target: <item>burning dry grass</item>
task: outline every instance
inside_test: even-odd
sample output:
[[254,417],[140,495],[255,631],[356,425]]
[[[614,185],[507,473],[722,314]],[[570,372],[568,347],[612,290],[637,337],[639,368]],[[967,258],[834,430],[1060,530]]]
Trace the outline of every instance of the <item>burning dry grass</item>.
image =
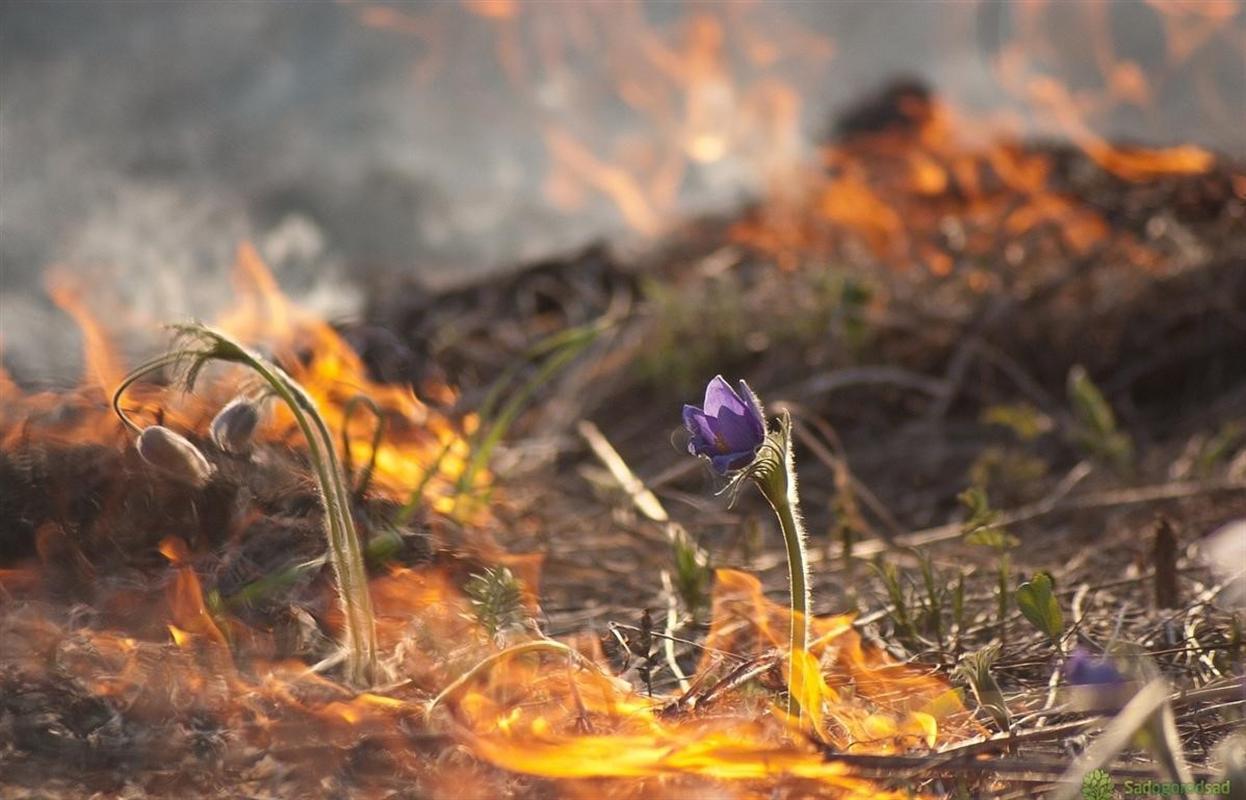
[[[83,329],[87,379],[76,393],[29,395],[0,375],[0,466],[6,487],[0,518],[0,746],[5,788],[19,795],[286,796],[290,795],[867,797],[1027,791],[1060,775],[1092,721],[1055,702],[1063,645],[1135,641],[1179,689],[1177,723],[1202,773],[1213,768],[1209,752],[1240,719],[1240,697],[1229,696],[1242,640],[1198,557],[1199,533],[1244,510],[1241,445],[1229,424],[1241,418],[1242,185],[1237,169],[1174,153],[1088,156],[1009,143],[969,149],[944,137],[951,120],[932,98],[911,87],[888,95],[881,124],[863,111],[804,192],[724,224],[695,226],[650,275],[671,300],[628,315],[639,283],[597,252],[565,269],[549,264],[491,289],[422,309],[419,325],[460,333],[446,360],[460,365],[511,360],[545,335],[611,312],[623,317],[602,346],[551,386],[528,437],[555,453],[569,423],[592,414],[690,532],[723,568],[715,572],[707,613],[662,574],[704,563],[671,564],[668,520],[641,519],[583,459],[568,459],[599,493],[538,447],[501,454],[513,477],[487,504],[474,502],[494,478],[465,475],[477,419],[444,410],[459,394],[443,380],[412,390],[376,380],[338,332],[285,301],[252,248],[239,252],[238,305],[221,326],[268,351],[312,396],[356,465],[375,464],[352,509],[365,535],[386,682],[358,692],[339,683],[333,641],[342,623],[324,568],[316,496],[292,418],[270,410],[250,457],[221,451],[206,436],[210,418],[243,388],[234,373],[215,374],[195,396],[147,384],[126,395],[131,414],[185,432],[206,455],[215,477],[195,488],[146,468],[104,403],[126,366],[73,284],[54,282],[52,295]],[[661,367],[683,337],[715,335],[704,320],[735,326],[698,360],[673,361],[687,378],[737,366],[777,391],[795,418],[816,557],[817,618],[807,658],[782,657],[789,612],[766,597],[781,560],[748,533],[764,531],[751,505],[730,513],[708,505],[662,447],[677,405]],[[1022,504],[1001,516],[1025,541],[1005,582],[1051,568],[1071,626],[1057,636],[1040,636],[1013,606],[996,619],[992,557],[961,542],[961,524],[940,524],[970,476]],[[1078,360],[1103,384],[1100,438],[1132,433],[1130,463],[1107,461],[1058,387]],[[921,605],[911,587],[880,601],[859,560],[887,548],[918,594],[961,600]],[[1160,502],[1181,522],[1178,541],[1163,558],[1136,545]],[[954,667],[990,649],[1002,709]],[[1182,576],[1172,609],[1155,610],[1139,589],[1161,572]],[[360,394],[379,406],[383,434],[347,417]],[[740,300],[728,313],[699,306],[715,281]],[[792,676],[808,724],[787,717],[778,700]],[[413,341],[410,309],[377,310]],[[485,324],[465,336],[461,308],[474,303]],[[835,271],[836,291],[813,293],[817,271]],[[1194,401],[1171,390],[1173,377],[1198,381]],[[647,347],[658,361],[640,377],[629,367]],[[656,405],[634,403],[640,387],[657,385]],[[509,579],[516,585],[478,594],[465,588]],[[489,618],[482,603],[518,598]],[[416,486],[422,502],[396,523]],[[895,545],[925,545],[923,561]]]
[[[485,539],[447,538],[437,553],[388,552],[371,585],[385,673],[398,681],[360,694],[315,674],[336,662],[328,638],[342,622],[317,565],[313,496],[287,419],[275,412],[261,431],[262,449],[250,459],[221,451],[202,440],[220,384],[201,396],[180,396],[149,384],[124,400],[132,415],[149,417],[193,435],[211,462],[213,479],[189,486],[138,461],[90,385],[74,395],[6,397],[6,464],[24,495],[5,518],[14,527],[12,569],[4,570],[3,669],[9,742],[5,755],[27,787],[41,758],[80,760],[94,790],[117,791],[121,765],[140,770],[134,787],[160,795],[174,790],[158,773],[180,773],[206,795],[243,786],[284,795],[334,783],[379,791],[407,780],[443,792],[462,778],[486,794],[512,793],[510,773],[571,780],[677,777],[690,792],[703,780],[745,795],[776,779],[851,796],[877,796],[878,788],[822,756],[760,693],[751,700],[718,690],[713,701],[676,708],[613,676],[591,639],[577,659],[537,654],[494,658],[500,643],[483,630],[461,589],[462,561],[510,563],[535,601],[538,563],[502,554]],[[408,392],[370,382],[360,361],[331,330],[282,300],[253,251],[244,247],[239,258],[242,304],[223,325],[267,346],[309,390],[339,430],[350,398],[362,392],[379,405],[388,424],[375,460],[373,493],[355,512],[368,522],[372,542],[383,541],[385,510],[401,500],[394,488],[422,485],[435,497],[440,488],[420,478],[430,467],[453,479],[458,460],[428,460],[442,437],[457,430]],[[825,743],[883,753],[932,747],[973,730],[945,681],[902,667],[861,644],[847,618],[814,621],[817,642],[805,669],[808,707],[819,709],[813,733]],[[726,571],[719,576],[716,620],[706,646],[741,659],[767,659],[787,611],[764,600],[756,579]],[[84,323],[89,377],[116,381],[119,366],[100,325],[63,289],[56,297]],[[445,755],[412,748],[420,740],[455,742],[473,755],[460,766],[440,764]],[[696,680],[703,691],[721,681],[717,660],[708,658]],[[62,472],[72,462],[99,484],[93,493]],[[455,681],[482,662],[490,667],[468,682]],[[369,447],[368,438],[351,436],[341,447]],[[273,585],[263,583],[280,569],[295,574]]]

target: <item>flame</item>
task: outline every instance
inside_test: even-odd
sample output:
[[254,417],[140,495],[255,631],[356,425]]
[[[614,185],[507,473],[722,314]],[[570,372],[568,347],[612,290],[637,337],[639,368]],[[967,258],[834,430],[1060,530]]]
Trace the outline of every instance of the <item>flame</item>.
[[[445,417],[432,411],[410,388],[371,381],[360,357],[327,323],[288,302],[252,244],[245,243],[239,248],[234,277],[237,302],[235,309],[216,324],[245,341],[264,343],[292,377],[307,390],[333,430],[345,430],[347,410],[356,396],[368,397],[384,412],[384,436],[374,455],[371,448],[373,422],[354,421],[346,432],[353,464],[363,464],[375,456],[374,485],[399,501],[423,481],[426,471],[436,465],[438,479],[427,484],[437,509],[447,511],[454,505],[449,489],[465,468],[468,451],[465,435],[475,427],[475,418],[468,416],[458,428]],[[297,438],[297,426],[286,408],[276,407],[269,434],[281,438]],[[449,386],[435,388],[442,400],[456,397]]]
[[114,386],[122,380],[126,371],[119,356],[116,352],[104,327],[92,311],[82,296],[82,288],[69,277],[67,272],[53,268],[48,274],[46,288],[54,303],[74,320],[82,336],[85,367],[84,374],[86,384],[103,388]]
[[[1103,3],[1037,0],[1011,5],[1003,23],[979,3],[947,8],[947,32],[966,53],[982,49],[981,35],[1002,36],[981,78],[1009,98],[996,115],[974,111],[960,97],[935,103],[912,97],[909,130],[869,137],[872,144],[814,146],[807,135],[821,120],[808,118],[803,98],[822,89],[838,58],[860,45],[817,34],[772,4],[674,5],[658,16],[636,2],[572,5],[466,0],[417,11],[363,2],[358,13],[365,24],[415,38],[422,65],[439,53],[436,32],[461,23],[463,13],[492,37],[492,61],[513,96],[507,99],[532,121],[531,139],[544,141],[548,161],[540,183],[551,206],[569,213],[592,209],[594,201],[606,200],[629,229],[649,238],[663,234],[680,205],[707,184],[766,194],[755,218],[735,228],[734,238],[765,253],[784,266],[862,253],[893,266],[921,265],[938,278],[964,272],[970,284],[982,285],[981,268],[959,266],[992,255],[976,249],[948,252],[944,220],[965,218],[973,223],[970,245],[985,242],[1003,224],[1047,229],[1044,249],[1070,248],[1078,255],[1103,244],[1102,221],[1095,209],[1062,196],[1051,180],[1052,157],[1024,151],[1018,130],[1068,139],[1106,173],[1136,183],[1208,172],[1216,161],[1211,151],[1187,142],[1165,147],[1115,146],[1103,132],[1105,123],[1126,109],[1151,121],[1173,96],[1197,91],[1200,111],[1233,131],[1237,86],[1216,81],[1226,52],[1240,59],[1241,43],[1231,22],[1242,12],[1236,1],[1193,4],[1172,0],[1149,0],[1136,14],[1151,13],[1164,49],[1146,60],[1124,51],[1113,14]],[[1158,257],[1125,243],[1119,255],[1148,268]],[[1025,181],[1006,174],[1005,161],[1024,161]],[[1164,138],[1164,129],[1143,127],[1129,139]],[[451,80],[454,68],[439,55],[442,78]],[[1088,74],[1059,73],[1066,62]]]
[[[463,11],[492,34],[492,60],[501,80],[530,111],[534,136],[545,143],[547,163],[542,180],[546,201],[567,212],[585,209],[595,200],[607,201],[627,228],[649,238],[665,232],[682,199],[699,181],[743,178],[746,187],[791,165],[802,155],[800,97],[784,76],[793,72],[814,74],[833,58],[834,46],[776,8],[753,3],[681,8],[669,23],[655,24],[641,2],[550,4],[466,0],[457,9],[446,4],[417,11],[364,2],[358,12],[362,24],[410,37],[417,45],[420,81],[432,81],[436,69],[450,70],[444,60],[433,66],[436,31],[462,22],[455,15]],[[619,122],[604,128],[585,124],[591,115],[567,113],[586,105]]]
[[[394,569],[371,585],[385,649],[406,678],[399,686],[352,693],[294,663],[274,660],[272,638],[208,609],[188,546],[174,536],[159,545],[174,575],[166,591],[169,645],[115,631],[63,628],[37,614],[0,614],[0,633],[15,645],[4,652],[6,666],[34,677],[54,651],[63,670],[96,695],[123,704],[128,713],[159,721],[172,713],[197,713],[217,720],[246,745],[278,752],[346,751],[363,736],[376,737],[388,751],[387,774],[426,775],[431,767],[414,756],[396,725],[441,727],[478,758],[504,771],[564,781],[570,797],[582,781],[621,779],[683,786],[689,791],[740,786],[746,793],[780,781],[829,797],[905,797],[854,775],[844,764],[831,761],[778,709],[745,692],[704,693],[705,704],[674,714],[666,709],[672,698],[642,696],[632,685],[609,674],[598,650],[589,643],[571,641],[596,667],[573,666],[564,659],[535,656],[504,660],[454,696],[429,720],[424,698],[495,648],[466,612],[467,603],[448,573],[438,569]],[[889,753],[932,749],[981,733],[953,691],[923,669],[896,663],[862,643],[847,616],[812,619],[816,639],[798,668],[803,671],[801,699],[813,721],[812,733],[828,747],[860,753]],[[763,658],[786,623],[786,608],[766,600],[755,577],[721,570],[716,578],[711,635],[694,685],[710,686],[723,668],[718,647],[732,646],[734,659]],[[321,757],[298,768],[313,782],[334,764]],[[436,766],[437,779],[451,781],[454,770]],[[230,655],[250,665],[236,670]]]
[[[378,492],[404,503],[414,487],[423,485],[433,507],[448,512],[454,505],[454,485],[465,468],[468,451],[467,437],[477,424],[471,415],[457,422],[429,408],[411,388],[372,381],[361,358],[329,324],[289,302],[252,244],[240,245],[233,275],[236,304],[214,324],[232,334],[265,349],[307,390],[333,430],[347,430],[339,449],[349,446],[351,463],[358,467],[375,458],[372,486]],[[105,401],[127,372],[111,332],[87,300],[85,286],[65,270],[53,270],[46,285],[53,302],[74,319],[82,332],[84,371],[77,399],[70,401],[64,393],[24,394],[6,373],[0,374],[4,402],[0,406],[0,446],[13,447],[16,435],[64,443],[117,442],[123,431]],[[211,417],[238,391],[243,376],[234,375],[201,387],[199,394],[189,396],[149,384],[136,385],[127,396],[127,405],[140,420],[159,421],[193,433],[203,433]],[[260,434],[266,441],[304,448],[293,416],[279,403],[270,403],[271,415]],[[346,425],[346,412],[357,395],[371,399],[380,408],[384,426],[382,441],[373,455],[372,444],[375,420],[361,412]],[[453,402],[457,394],[449,385],[427,387],[439,400]],[[475,477],[479,486],[489,482],[487,473]],[[435,469],[431,479],[425,482],[425,473]]]
[[[997,262],[1001,254],[1023,282],[1025,267],[1104,250],[1120,261],[1149,270],[1165,268],[1166,255],[1129,232],[1113,228],[1099,208],[1058,185],[1056,158],[1050,153],[1021,144],[1002,119],[990,122],[964,116],[946,102],[915,88],[899,87],[887,100],[892,119],[871,129],[844,134],[821,152],[822,170],[808,170],[786,179],[749,213],[731,225],[730,239],[764,254],[784,269],[835,261],[906,270],[918,265],[936,279],[959,273],[973,292],[996,284],[975,265]],[[1114,147],[1092,132],[1068,106],[1071,101],[1055,81],[1034,81],[1073,140],[1103,171],[1136,184],[1176,175],[1196,175],[1208,171],[1216,161],[1209,152],[1191,145],[1160,149]]]
[[209,613],[203,599],[202,589],[198,577],[188,563],[190,556],[186,543],[176,537],[167,537],[159,544],[159,550],[176,568],[176,578],[169,588],[169,603],[173,624],[168,626],[175,642],[182,647],[193,637],[201,637],[218,645],[226,645],[226,638]]
[[[779,777],[812,781],[841,797],[895,797],[849,774],[842,764],[827,762],[816,748],[790,736],[789,724],[777,707],[768,721],[738,697],[723,698],[685,718],[662,713],[663,702],[637,696],[629,685],[586,671],[537,670],[531,663],[509,662],[489,677],[485,686],[462,696],[453,712],[470,731],[469,740],[475,753],[505,769],[553,778],[630,778],[689,776],[725,781],[757,781]],[[979,732],[956,696],[942,680],[922,670],[891,662],[886,656],[863,645],[846,616],[813,619],[814,645],[797,663],[801,700],[819,738],[832,747],[864,753],[889,753],[928,748]],[[774,651],[787,625],[788,609],[764,599],[758,579],[744,573],[721,569],[717,574],[710,636],[695,685],[713,681],[723,666],[714,653],[730,652],[744,658]]]

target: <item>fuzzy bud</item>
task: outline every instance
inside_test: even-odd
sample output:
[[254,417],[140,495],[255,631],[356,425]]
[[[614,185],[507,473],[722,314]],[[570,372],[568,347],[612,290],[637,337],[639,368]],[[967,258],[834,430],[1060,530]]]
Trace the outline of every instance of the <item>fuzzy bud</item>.
[[152,426],[144,429],[137,439],[136,448],[140,456],[149,464],[172,477],[197,488],[205,485],[213,474],[213,468],[200,451],[186,438],[162,426]]
[[255,432],[258,426],[260,415],[257,405],[252,401],[239,397],[226,405],[214,418],[209,429],[209,435],[214,444],[222,450],[233,455],[247,455],[251,449]]

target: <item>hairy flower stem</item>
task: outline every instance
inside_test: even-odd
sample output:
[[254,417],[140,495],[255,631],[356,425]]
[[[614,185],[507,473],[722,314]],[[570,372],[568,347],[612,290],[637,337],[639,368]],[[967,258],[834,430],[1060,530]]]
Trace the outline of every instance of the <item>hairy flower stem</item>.
[[790,422],[784,418],[781,430],[777,433],[772,432],[768,438],[776,439],[776,448],[782,454],[771,468],[760,470],[752,477],[776,514],[782,531],[788,559],[790,604],[789,661],[789,689],[787,703],[787,714],[800,718],[803,712],[796,699],[795,664],[798,654],[808,650],[809,630],[809,606],[810,602],[808,564],[805,547],[805,533],[800,515],[793,457],[791,453]]
[[323,505],[330,560],[335,572],[344,620],[344,645],[347,655],[347,680],[358,686],[370,685],[377,679],[377,647],[375,625],[361,545],[350,510],[350,501],[330,431],[311,398],[302,387],[280,368],[236,342],[225,334],[195,323],[178,329],[197,346],[163,356],[139,367],[126,378],[114,394],[113,407],[128,427],[138,429],[120,408],[121,395],[140,375],[184,361],[191,362],[191,379],[206,362],[216,360],[242,364],[258,374],[290,409],[308,445],[311,462],[315,471]]

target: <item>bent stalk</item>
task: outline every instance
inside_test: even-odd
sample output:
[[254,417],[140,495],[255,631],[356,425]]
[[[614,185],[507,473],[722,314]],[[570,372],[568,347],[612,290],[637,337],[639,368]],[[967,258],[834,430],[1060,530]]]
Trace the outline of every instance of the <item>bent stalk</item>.
[[346,652],[347,680],[358,686],[371,685],[377,678],[377,647],[375,625],[360,541],[350,510],[350,501],[330,431],[312,399],[296,381],[278,367],[221,332],[197,323],[174,327],[189,345],[148,362],[130,373],[113,394],[113,409],[127,426],[136,431],[141,429],[122,411],[120,402],[123,392],[142,375],[167,366],[187,364],[186,383],[189,388],[204,365],[215,360],[239,364],[249,368],[261,377],[290,409],[308,445],[324,511],[326,537],[344,618],[343,645]]

